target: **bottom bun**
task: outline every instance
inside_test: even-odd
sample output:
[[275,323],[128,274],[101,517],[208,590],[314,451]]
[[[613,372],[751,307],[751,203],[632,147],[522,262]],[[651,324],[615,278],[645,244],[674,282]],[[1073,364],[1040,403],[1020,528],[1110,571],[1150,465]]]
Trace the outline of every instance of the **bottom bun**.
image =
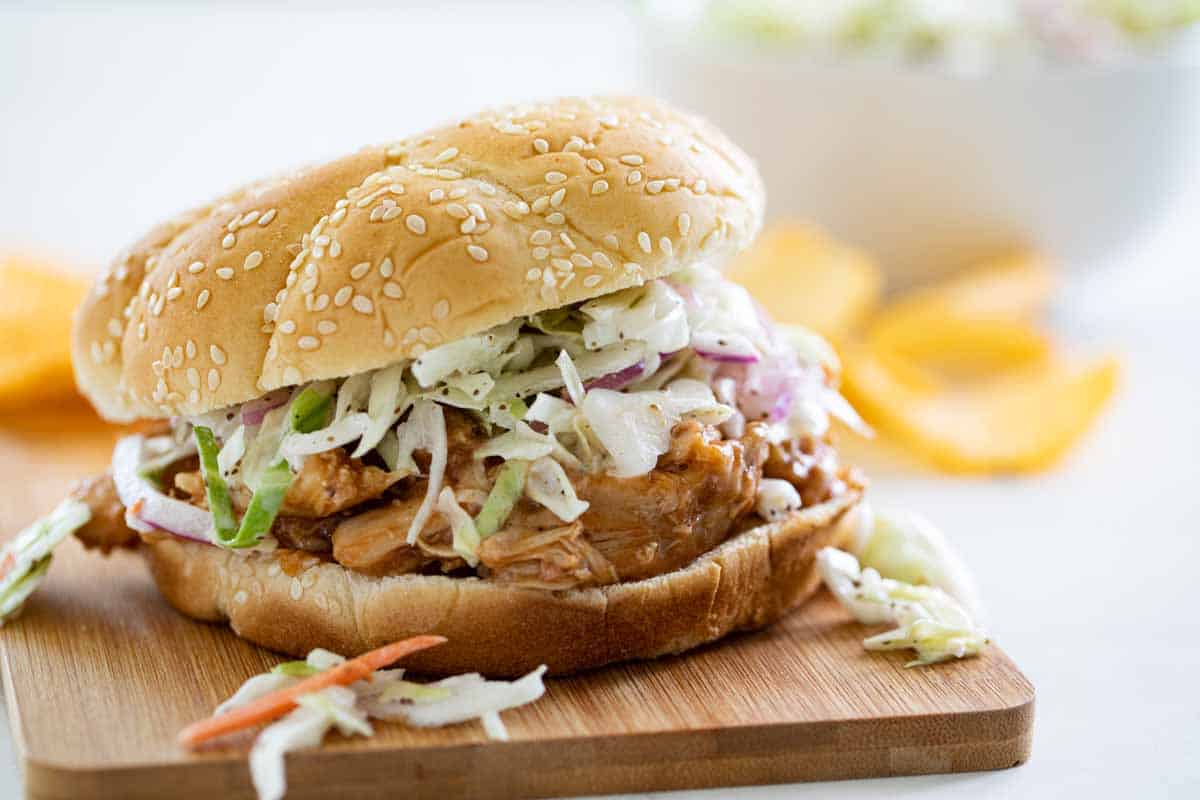
[[737,631],[762,628],[812,596],[819,586],[814,554],[823,547],[851,541],[863,489],[854,485],[841,497],[740,533],[680,570],[634,582],[556,592],[517,588],[474,578],[410,575],[381,578],[365,576],[330,562],[315,562],[291,551],[240,553],[169,537],[148,538],[143,549],[161,593],[177,610],[199,620],[229,623],[237,635],[267,648],[300,657],[318,646],[349,657],[416,634],[435,633],[447,637],[447,643],[406,658],[404,667],[426,675],[477,672],[495,676],[516,676],[545,663],[551,674],[571,673],[615,662],[680,653]]

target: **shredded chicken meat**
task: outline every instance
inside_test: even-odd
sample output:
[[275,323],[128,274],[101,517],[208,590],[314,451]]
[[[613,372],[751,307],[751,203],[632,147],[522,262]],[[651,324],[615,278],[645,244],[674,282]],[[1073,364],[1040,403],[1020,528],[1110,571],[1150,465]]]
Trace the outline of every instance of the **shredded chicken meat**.
[[[504,584],[554,590],[638,580],[680,568],[749,525],[761,477],[786,479],[795,485],[806,506],[830,499],[845,488],[833,448],[821,439],[806,439],[769,444],[762,423],[750,423],[741,439],[725,439],[715,427],[692,420],[675,426],[670,447],[651,472],[630,479],[601,474],[568,473],[579,497],[590,504],[585,514],[569,524],[527,498],[520,498],[501,530],[482,541],[474,574]],[[472,573],[452,546],[452,534],[441,514],[432,514],[413,545],[406,538],[426,491],[425,478],[397,473],[353,459],[341,448],[307,457],[271,530],[281,547],[333,560],[355,571],[375,576],[421,573]],[[445,479],[468,514],[478,514],[501,464],[495,459],[476,459],[475,452],[487,439],[487,429],[469,413],[446,409],[448,456]],[[93,508],[93,520],[78,533],[87,545],[107,549],[136,542],[136,534],[127,528],[111,480],[107,475],[82,483],[74,494]],[[174,464],[162,477],[174,496],[202,507],[206,505],[203,481],[195,457]],[[250,495],[235,491],[234,504],[244,510]],[[415,458],[423,471],[429,466],[427,455],[418,451]]]

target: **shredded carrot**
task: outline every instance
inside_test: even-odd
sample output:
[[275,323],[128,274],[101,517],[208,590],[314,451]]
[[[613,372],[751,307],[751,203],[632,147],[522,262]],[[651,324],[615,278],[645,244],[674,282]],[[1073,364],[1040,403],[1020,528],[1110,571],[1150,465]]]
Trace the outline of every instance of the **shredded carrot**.
[[178,740],[182,746],[191,748],[208,740],[275,719],[295,709],[297,697],[335,685],[348,685],[368,677],[375,671],[388,666],[407,655],[446,642],[444,636],[422,635],[393,643],[369,652],[293,685],[266,695],[246,705],[223,714],[193,723],[180,732]]

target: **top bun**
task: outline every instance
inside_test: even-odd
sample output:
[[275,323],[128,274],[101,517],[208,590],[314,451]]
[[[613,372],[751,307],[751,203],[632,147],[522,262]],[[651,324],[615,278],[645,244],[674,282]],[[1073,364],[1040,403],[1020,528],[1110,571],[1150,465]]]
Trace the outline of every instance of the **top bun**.
[[247,186],[156,228],[121,255],[92,289],[76,316],[72,343],[77,382],[102,415],[113,421],[197,414],[249,400],[280,387],[353,374],[419,356],[427,349],[523,316],[643,283],[704,260],[718,261],[743,248],[759,233],[764,207],[762,182],[751,160],[714,127],[654,100],[637,98],[574,98],[487,111],[400,141],[368,148],[328,163]]

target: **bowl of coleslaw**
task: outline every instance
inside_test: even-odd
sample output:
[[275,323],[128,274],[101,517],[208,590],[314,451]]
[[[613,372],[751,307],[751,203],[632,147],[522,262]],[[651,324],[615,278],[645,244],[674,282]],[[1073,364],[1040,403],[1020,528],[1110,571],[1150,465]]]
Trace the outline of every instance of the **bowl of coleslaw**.
[[1199,3],[1189,0],[1134,3],[1121,0],[935,2],[931,0],[729,1],[645,3],[642,18],[642,64],[645,81],[658,93],[706,114],[742,142],[766,175],[773,216],[805,217],[874,252],[900,283],[924,280],[1013,247],[1038,247],[1071,266],[1103,263],[1157,220],[1195,169],[1195,139],[1200,132]]

